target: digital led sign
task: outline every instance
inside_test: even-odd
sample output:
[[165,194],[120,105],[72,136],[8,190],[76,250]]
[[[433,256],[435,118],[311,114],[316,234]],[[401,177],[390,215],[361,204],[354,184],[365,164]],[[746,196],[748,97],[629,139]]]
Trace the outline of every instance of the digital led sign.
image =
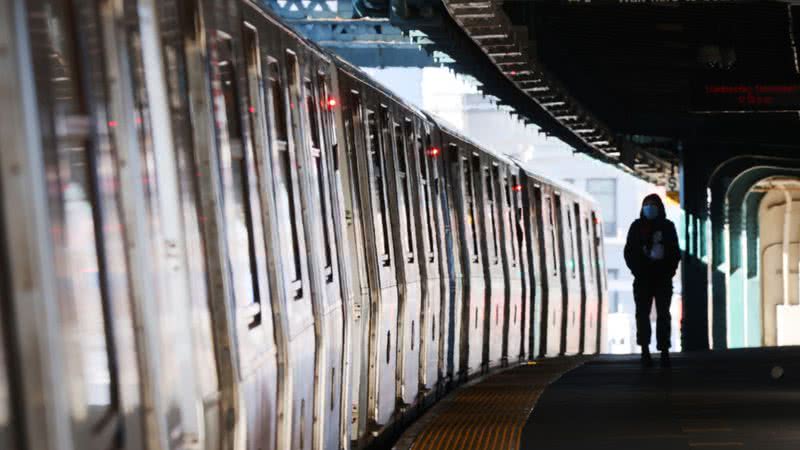
[[694,86],[691,99],[692,103],[691,108],[694,112],[704,112],[708,113],[721,112],[743,113],[752,112],[800,111],[800,81],[784,83],[718,83],[712,82],[700,83]]

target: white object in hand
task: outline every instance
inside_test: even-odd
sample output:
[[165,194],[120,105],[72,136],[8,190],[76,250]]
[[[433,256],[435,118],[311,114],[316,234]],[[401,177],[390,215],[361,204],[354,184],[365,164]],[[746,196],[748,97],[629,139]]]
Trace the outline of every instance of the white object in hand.
[[663,239],[663,235],[660,230],[653,233],[652,240],[652,245],[648,254],[648,257],[652,260],[659,260],[663,259],[664,255],[664,247],[662,243]]
[[655,243],[652,247],[649,254],[649,258],[653,260],[659,260],[663,259],[664,255],[664,248],[663,244],[659,243]]

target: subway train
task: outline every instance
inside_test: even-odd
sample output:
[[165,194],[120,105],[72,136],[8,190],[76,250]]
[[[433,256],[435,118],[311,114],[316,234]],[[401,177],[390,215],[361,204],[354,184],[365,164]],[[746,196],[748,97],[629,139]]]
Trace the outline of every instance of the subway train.
[[0,82],[4,113],[0,132],[0,448],[37,450],[144,449],[343,449],[375,446],[381,436],[471,378],[542,357],[597,353],[604,348],[606,289],[600,210],[589,197],[533,172],[496,151],[479,146],[398,97],[359,70],[297,34],[263,5],[246,0],[29,0],[0,0]]

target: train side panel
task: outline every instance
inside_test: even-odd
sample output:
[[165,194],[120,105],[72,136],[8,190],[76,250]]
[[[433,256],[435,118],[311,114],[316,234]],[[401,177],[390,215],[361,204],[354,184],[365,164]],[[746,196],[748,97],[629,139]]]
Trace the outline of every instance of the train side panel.
[[499,182],[501,167],[501,163],[487,156],[483,156],[480,166],[480,175],[476,183],[481,193],[478,198],[482,201],[483,225],[483,234],[485,262],[485,280],[487,288],[484,333],[484,367],[491,368],[503,365],[504,318],[506,314],[505,307],[509,292],[506,278],[507,272],[505,257],[503,253],[502,226],[502,190]]

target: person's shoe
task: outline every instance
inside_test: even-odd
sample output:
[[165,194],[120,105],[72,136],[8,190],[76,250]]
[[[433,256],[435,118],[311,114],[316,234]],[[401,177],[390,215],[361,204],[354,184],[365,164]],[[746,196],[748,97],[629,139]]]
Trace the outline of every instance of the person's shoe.
[[644,367],[652,367],[653,363],[652,358],[649,352],[643,352],[641,355],[641,365]]
[[664,368],[668,368],[671,367],[671,363],[670,356],[668,351],[662,351],[661,353],[660,362],[660,366]]

